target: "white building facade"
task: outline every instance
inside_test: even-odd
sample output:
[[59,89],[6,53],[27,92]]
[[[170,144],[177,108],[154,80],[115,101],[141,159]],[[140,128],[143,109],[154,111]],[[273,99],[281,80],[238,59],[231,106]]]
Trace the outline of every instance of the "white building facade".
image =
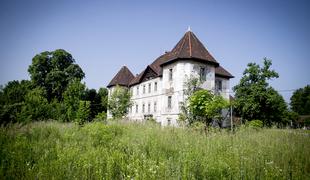
[[[132,107],[130,107],[127,116],[130,120],[143,121],[151,117],[163,126],[172,125],[176,126],[178,122],[178,117],[181,111],[180,107],[182,102],[187,98],[184,95],[184,83],[191,77],[196,77],[200,79],[202,83],[201,88],[210,90],[221,94],[224,98],[229,99],[229,79],[234,77],[230,73],[220,66],[194,34],[190,31],[188,31],[172,50],[159,57],[143,71],[135,77],[125,65],[116,75],[108,85],[109,93],[110,95],[116,85],[118,85],[130,89],[132,95],[131,99],[133,103]],[[111,118],[111,114],[108,112],[108,118]]]

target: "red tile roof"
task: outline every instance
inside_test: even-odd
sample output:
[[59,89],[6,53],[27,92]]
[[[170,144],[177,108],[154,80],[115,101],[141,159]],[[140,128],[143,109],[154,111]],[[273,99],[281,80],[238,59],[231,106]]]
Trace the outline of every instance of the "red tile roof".
[[110,87],[118,85],[123,86],[129,86],[130,81],[135,78],[134,76],[129,69],[125,66],[123,66],[110,82],[107,87]]

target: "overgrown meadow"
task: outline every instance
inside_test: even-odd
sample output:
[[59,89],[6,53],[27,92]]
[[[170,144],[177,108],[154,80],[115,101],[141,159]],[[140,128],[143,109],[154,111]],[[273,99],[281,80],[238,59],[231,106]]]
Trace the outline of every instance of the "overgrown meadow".
[[36,122],[25,125],[16,124],[0,128],[0,179],[310,179],[310,133],[305,131],[270,129],[239,129],[232,133],[225,130],[210,132],[206,134],[193,129],[162,127],[152,124],[122,123],[111,123],[107,125],[100,122],[88,123],[82,127],[72,123],[61,123],[50,121],[52,122]]

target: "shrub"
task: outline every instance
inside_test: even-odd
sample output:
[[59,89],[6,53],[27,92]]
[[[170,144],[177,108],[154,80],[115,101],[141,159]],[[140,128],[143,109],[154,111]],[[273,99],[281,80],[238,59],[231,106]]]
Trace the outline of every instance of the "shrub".
[[262,128],[263,126],[263,122],[260,120],[253,120],[248,122],[248,127],[254,128],[258,129],[256,128]]
[[97,121],[101,121],[106,122],[107,120],[107,113],[103,111],[104,112],[99,113],[96,115],[94,120]]
[[77,113],[77,118],[76,120],[79,125],[83,125],[85,122],[90,120],[90,101],[80,101],[79,103],[79,107]]

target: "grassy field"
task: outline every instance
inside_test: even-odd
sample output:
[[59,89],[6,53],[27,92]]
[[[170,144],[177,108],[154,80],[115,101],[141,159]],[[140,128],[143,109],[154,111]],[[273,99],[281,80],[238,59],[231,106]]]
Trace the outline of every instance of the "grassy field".
[[36,122],[24,126],[16,125],[0,128],[0,159],[0,179],[137,179],[310,179],[310,138],[309,133],[291,130],[265,129],[259,130],[243,129],[237,130],[234,134],[224,131],[213,132],[207,135],[190,129],[174,128],[163,128],[151,124],[117,123],[106,125],[99,123],[90,123],[82,127],[72,124],[67,124],[55,122]]

